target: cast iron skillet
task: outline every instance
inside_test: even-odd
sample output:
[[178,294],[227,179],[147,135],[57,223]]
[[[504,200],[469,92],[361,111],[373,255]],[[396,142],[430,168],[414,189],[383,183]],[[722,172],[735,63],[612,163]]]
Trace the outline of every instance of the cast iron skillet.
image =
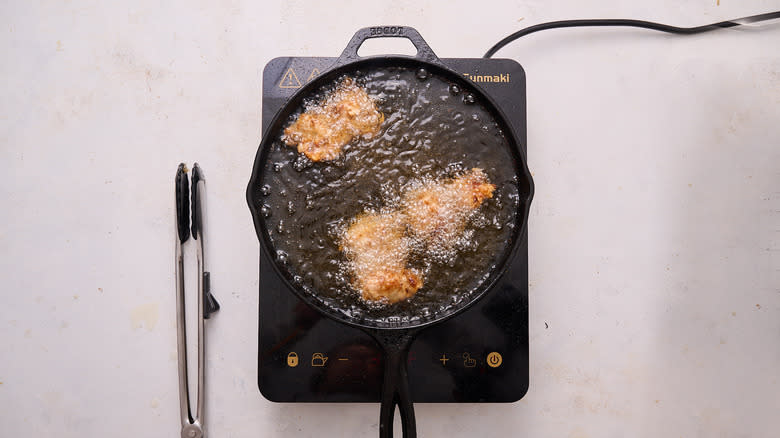
[[[289,289],[305,302],[326,317],[363,330],[376,340],[384,352],[384,379],[382,388],[379,432],[380,438],[392,438],[393,420],[396,404],[400,412],[404,437],[416,437],[415,419],[407,374],[407,356],[412,341],[421,330],[450,318],[465,310],[487,294],[503,273],[520,244],[527,224],[529,207],[533,194],[533,183],[522,148],[511,126],[495,103],[474,84],[443,64],[415,29],[403,26],[380,26],[360,29],[353,37],[341,55],[331,68],[302,87],[276,115],[264,135],[256,155],[252,174],[247,189],[247,200],[262,249],[271,260],[275,260],[274,268]],[[301,108],[305,99],[345,75],[359,70],[364,72],[389,67],[420,69],[460,87],[464,94],[470,93],[493,117],[511,149],[515,178],[519,195],[512,234],[502,253],[497,255],[495,265],[485,267],[485,276],[478,288],[459,304],[411,322],[404,319],[374,319],[364,316],[359,318],[339,312],[317,300],[313,293],[298,284],[288,266],[278,260],[261,208],[263,203],[260,186],[263,182],[271,145],[279,139],[291,116]],[[378,37],[401,37],[409,39],[419,52],[414,56],[390,56],[360,57],[356,52],[365,40]],[[301,172],[299,177],[306,178],[306,172]]]

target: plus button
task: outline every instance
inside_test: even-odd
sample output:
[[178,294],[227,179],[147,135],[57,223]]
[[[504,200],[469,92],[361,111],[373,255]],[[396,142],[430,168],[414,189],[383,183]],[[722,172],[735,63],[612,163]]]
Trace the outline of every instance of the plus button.
[[443,366],[446,366],[446,362],[449,360],[446,356],[446,354],[443,354],[439,361],[441,361]]

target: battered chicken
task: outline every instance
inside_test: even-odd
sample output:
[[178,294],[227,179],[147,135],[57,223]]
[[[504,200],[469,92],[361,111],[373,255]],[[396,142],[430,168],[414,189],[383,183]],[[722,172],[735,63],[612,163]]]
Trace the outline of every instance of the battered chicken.
[[357,137],[362,136],[371,139],[378,131],[385,117],[377,109],[374,102],[365,90],[354,83],[351,78],[346,78],[319,104],[309,108],[299,116],[297,120],[285,129],[283,139],[288,146],[297,146],[298,153],[303,153],[312,161],[332,160],[338,157],[343,147]]
[[363,298],[368,301],[385,300],[391,304],[410,298],[423,286],[423,279],[421,274],[407,266],[413,238],[426,250],[432,253],[451,250],[456,239],[463,233],[469,215],[479,208],[485,199],[491,198],[495,189],[481,169],[475,168],[461,176],[444,182],[433,181],[410,189],[403,195],[401,209],[390,213],[364,214],[355,219],[345,232],[340,246],[349,258],[355,287],[360,290]]
[[421,276],[414,270],[407,267],[409,248],[408,240],[404,235],[405,226],[399,213],[381,213],[379,214],[365,214],[360,216],[349,226],[342,240],[342,248],[350,259],[355,287],[361,291],[363,299],[370,301],[384,300],[393,303],[407,299],[416,293],[423,283]]
[[495,186],[489,182],[487,177],[480,168],[473,168],[470,172],[445,182],[432,182],[411,189],[405,193],[402,201],[404,220],[412,234],[429,246],[439,249],[447,250],[452,247],[456,239],[463,231],[470,214],[480,207],[484,200],[492,197]]

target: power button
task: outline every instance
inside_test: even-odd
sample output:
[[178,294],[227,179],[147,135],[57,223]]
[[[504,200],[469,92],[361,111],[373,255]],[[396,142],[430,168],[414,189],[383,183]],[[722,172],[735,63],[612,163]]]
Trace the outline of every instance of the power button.
[[487,355],[487,363],[490,367],[495,368],[499,367],[502,363],[502,357],[500,353],[496,352],[492,352]]

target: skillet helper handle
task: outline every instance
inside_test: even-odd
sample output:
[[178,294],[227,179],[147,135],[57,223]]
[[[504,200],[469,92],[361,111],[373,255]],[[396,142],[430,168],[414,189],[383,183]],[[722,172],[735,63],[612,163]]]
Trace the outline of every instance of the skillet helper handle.
[[405,333],[400,337],[384,343],[385,354],[384,373],[384,379],[381,398],[379,433],[380,438],[393,438],[393,423],[396,405],[398,408],[401,418],[403,437],[408,438],[417,438],[415,415],[409,385],[407,367],[407,360],[409,351],[414,335],[410,333]]
[[341,65],[361,58],[357,53],[358,49],[367,39],[374,38],[406,38],[414,45],[417,50],[416,58],[430,62],[441,64],[442,63],[416,29],[406,26],[375,26],[359,29],[349,42],[337,61],[337,65]]

